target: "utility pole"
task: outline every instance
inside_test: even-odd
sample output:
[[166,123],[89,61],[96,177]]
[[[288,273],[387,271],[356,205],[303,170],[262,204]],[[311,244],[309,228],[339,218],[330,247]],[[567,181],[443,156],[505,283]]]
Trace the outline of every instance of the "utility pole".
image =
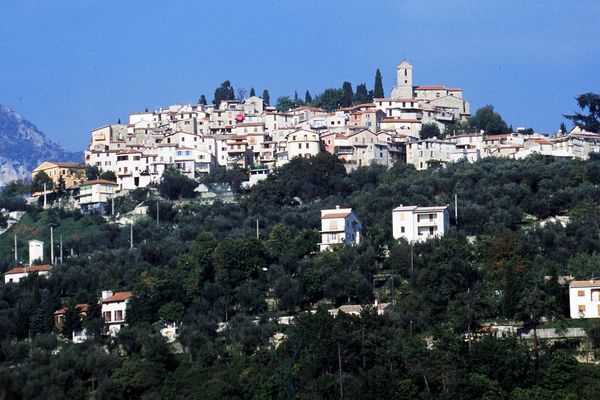
[[50,242],[51,242],[50,246],[51,254],[51,258],[50,263],[53,264],[54,264],[54,255],[53,238],[53,227],[51,224],[50,229]]
[[455,221],[457,228],[458,226],[458,209],[457,194],[455,194],[455,205],[454,209],[455,213]]
[[130,225],[130,249],[133,249],[133,226],[131,222]]
[[43,205],[44,209],[46,208],[47,204],[47,197],[46,192],[47,188],[47,184],[45,181],[43,184],[44,195],[43,193],[44,198],[44,202]]
[[259,239],[259,221],[257,217],[256,222],[256,238]]
[[63,262],[63,237],[61,233],[60,238],[60,264],[64,263]]
[[343,389],[343,382],[342,367],[342,363],[340,346],[339,342],[337,343],[338,357],[339,379],[340,379],[340,399],[342,399],[344,398]]
[[111,216],[113,219],[114,220],[115,209],[114,198],[114,193],[111,197]]
[[17,240],[17,236],[15,233],[14,238],[14,251],[15,263],[18,263],[18,257]]
[[159,225],[159,203],[157,200],[156,205],[156,222],[158,228]]

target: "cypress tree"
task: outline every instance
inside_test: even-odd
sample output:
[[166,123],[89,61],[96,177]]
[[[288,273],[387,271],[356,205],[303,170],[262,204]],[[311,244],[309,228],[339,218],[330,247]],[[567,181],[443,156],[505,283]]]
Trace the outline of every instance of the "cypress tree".
[[262,98],[265,105],[270,105],[270,98],[269,93],[267,89],[264,89]]
[[252,86],[250,92],[249,96],[251,97],[256,96],[256,93],[254,88]]
[[351,83],[347,81],[345,81],[342,86],[343,95],[341,101],[341,107],[347,107],[351,106],[353,101],[354,95]]
[[201,105],[207,105],[207,101],[205,96],[203,93],[200,97],[199,101],[197,102]]
[[305,104],[313,103],[312,102],[312,97],[309,91],[307,90],[305,94]]
[[375,77],[375,80],[373,92],[373,97],[376,98],[383,98],[385,97],[384,90],[382,82],[382,77],[381,73],[379,69],[377,69]]

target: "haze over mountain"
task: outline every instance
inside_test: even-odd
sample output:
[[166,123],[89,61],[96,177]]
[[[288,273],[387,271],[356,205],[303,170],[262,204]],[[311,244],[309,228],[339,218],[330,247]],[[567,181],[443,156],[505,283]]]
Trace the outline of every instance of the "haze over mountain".
[[63,145],[51,140],[32,123],[10,108],[0,104],[0,187],[15,179],[29,179],[32,170],[43,161],[64,161],[79,162],[83,160],[82,152],[70,152]]

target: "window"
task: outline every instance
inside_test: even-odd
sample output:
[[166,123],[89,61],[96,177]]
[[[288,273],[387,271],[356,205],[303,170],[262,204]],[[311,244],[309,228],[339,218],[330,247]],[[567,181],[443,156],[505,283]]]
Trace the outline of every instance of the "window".
[[578,309],[579,313],[585,313],[586,309],[585,305],[578,305]]
[[106,322],[111,322],[111,317],[112,313],[109,311],[105,312],[103,312],[103,317]]
[[116,310],[115,313],[115,321],[122,321],[123,319],[123,311],[121,310]]
[[305,146],[308,150],[309,147],[309,143],[306,143]]
[[330,241],[334,241],[337,240],[337,234],[335,233],[331,233],[330,236]]
[[401,233],[405,233],[405,228],[403,225],[400,229]]
[[585,291],[583,290],[578,290],[577,294],[579,298],[580,297],[584,297],[585,295]]

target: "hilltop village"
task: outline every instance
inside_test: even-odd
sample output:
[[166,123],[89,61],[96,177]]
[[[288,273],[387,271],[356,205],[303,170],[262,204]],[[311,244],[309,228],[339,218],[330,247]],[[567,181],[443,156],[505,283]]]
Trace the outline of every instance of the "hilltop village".
[[[586,123],[549,135],[526,128],[512,129],[488,106],[474,112],[460,88],[413,83],[413,67],[406,59],[396,67],[396,82],[389,96],[356,97],[351,103],[317,107],[315,102],[279,98],[275,106],[255,95],[234,99],[227,81],[215,93],[215,102],[181,105],[130,114],[128,122],[94,128],[82,164],[49,159],[33,170],[31,182],[12,181],[0,194],[0,398],[192,399],[284,398],[513,399],[592,399],[599,390],[600,284],[596,277],[600,251],[600,129]],[[497,124],[478,124],[483,115]]]

